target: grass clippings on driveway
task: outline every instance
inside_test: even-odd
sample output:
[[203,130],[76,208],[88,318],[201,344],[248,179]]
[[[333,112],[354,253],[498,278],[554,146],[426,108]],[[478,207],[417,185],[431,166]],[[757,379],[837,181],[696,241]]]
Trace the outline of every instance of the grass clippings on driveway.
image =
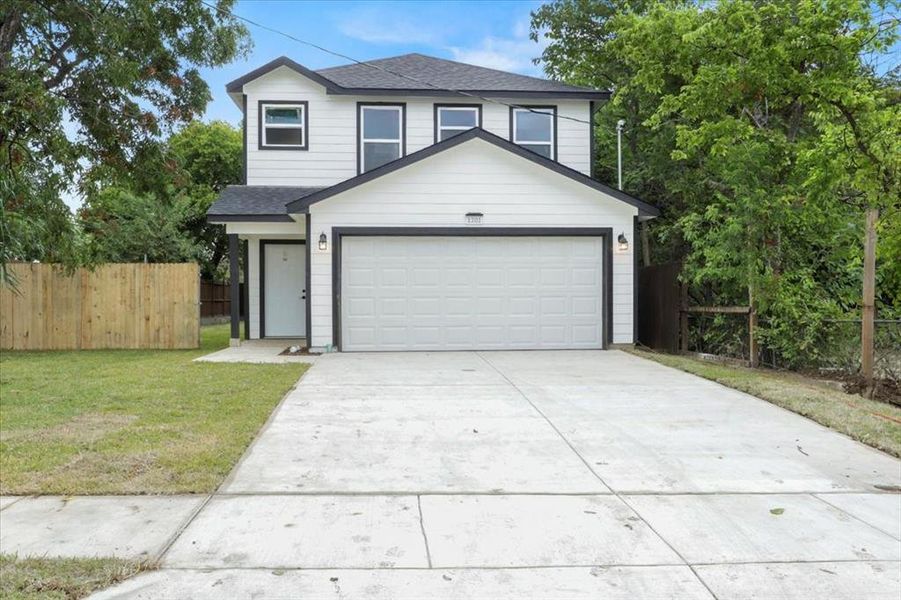
[[7,495],[52,494],[147,494],[204,493],[213,491],[230,471],[281,398],[309,365],[300,364],[276,364],[194,363],[193,358],[228,346],[228,325],[203,327],[200,350],[101,350],[93,351],[7,352],[0,353],[0,493]]
[[755,369],[709,362],[688,357],[662,354],[639,350],[627,350],[632,354],[709,379],[760,398],[804,416],[870,446],[884,451],[897,457],[901,457],[901,408],[836,389],[824,382],[791,373],[761,368]]
[[0,555],[0,598],[7,600],[73,600],[85,597],[94,592],[120,582],[148,568],[148,563],[112,558],[19,558],[9,555]]

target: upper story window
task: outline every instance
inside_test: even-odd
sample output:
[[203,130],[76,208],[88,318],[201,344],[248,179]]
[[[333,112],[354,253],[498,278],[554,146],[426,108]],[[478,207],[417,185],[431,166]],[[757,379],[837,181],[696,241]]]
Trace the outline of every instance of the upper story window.
[[550,106],[526,106],[519,108],[511,108],[511,138],[514,143],[552,160],[556,160],[556,107]]
[[442,141],[475,127],[481,127],[481,105],[435,105],[435,142]]
[[360,104],[358,109],[359,149],[359,172],[362,173],[376,168],[403,156],[405,151],[404,135],[405,131],[405,104]]
[[308,102],[271,102],[261,101],[259,106],[260,122],[259,126],[260,134],[259,148],[266,149],[307,150],[307,136]]

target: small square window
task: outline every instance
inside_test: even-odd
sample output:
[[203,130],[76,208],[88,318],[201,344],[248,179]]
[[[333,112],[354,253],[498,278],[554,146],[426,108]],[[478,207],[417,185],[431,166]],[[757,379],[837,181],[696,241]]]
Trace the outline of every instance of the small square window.
[[307,150],[307,115],[308,111],[307,102],[291,103],[260,102],[260,149],[274,149]]
[[435,111],[436,129],[435,133],[436,141],[443,141],[468,130],[480,126],[481,116],[481,105],[436,105]]

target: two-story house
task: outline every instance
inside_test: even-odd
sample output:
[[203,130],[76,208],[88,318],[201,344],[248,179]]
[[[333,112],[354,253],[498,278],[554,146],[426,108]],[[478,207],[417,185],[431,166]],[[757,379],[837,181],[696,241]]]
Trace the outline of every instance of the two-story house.
[[343,351],[604,348],[611,343],[632,344],[635,330],[635,232],[638,221],[658,215],[656,207],[591,179],[594,156],[592,114],[609,93],[415,54],[313,71],[282,57],[228,84],[227,91],[243,112],[245,185],[227,187],[208,212],[209,221],[226,225],[231,261],[233,343],[239,338],[238,254],[246,256],[246,338],[305,338],[311,348]]

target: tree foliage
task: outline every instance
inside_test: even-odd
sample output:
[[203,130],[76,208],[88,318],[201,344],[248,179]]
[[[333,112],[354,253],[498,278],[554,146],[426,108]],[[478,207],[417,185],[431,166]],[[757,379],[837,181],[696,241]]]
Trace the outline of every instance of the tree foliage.
[[0,8],[0,183],[3,204],[0,267],[12,259],[74,259],[73,255],[58,256],[44,238],[46,232],[68,224],[69,232],[58,239],[76,240],[72,220],[60,219],[60,196],[73,186],[82,170],[101,166],[121,172],[139,170],[142,156],[155,153],[161,137],[175,125],[187,123],[203,111],[211,96],[208,88],[197,68],[224,65],[246,50],[248,38],[245,28],[227,13],[234,0],[217,0],[222,12],[209,8],[200,0],[6,0]]
[[[202,276],[208,279],[222,279],[224,268],[221,264],[227,249],[227,240],[222,226],[208,224],[205,214],[219,192],[228,184],[240,183],[242,175],[242,136],[238,129],[222,121],[207,123],[195,121],[172,134],[165,142],[141,153],[141,169],[125,172],[107,168],[94,169],[88,175],[85,203],[78,213],[78,221],[87,238],[85,243],[90,259],[114,262],[140,261],[145,253],[151,262],[196,260],[200,263]],[[168,252],[157,246],[165,240],[173,240],[172,250]],[[159,221],[160,231],[151,232],[153,221]],[[137,207],[128,206],[129,201],[136,201]],[[146,238],[134,237],[147,232]]]
[[[753,303],[761,313],[767,343],[787,361],[797,363],[816,357],[824,343],[822,320],[855,311],[860,297],[863,207],[873,206],[882,209],[884,230],[897,230],[901,125],[897,80],[875,61],[886,61],[898,36],[898,18],[883,4],[852,0],[756,3],[746,0],[724,0],[714,4],[560,0],[540,8],[533,16],[533,32],[547,31],[551,42],[541,58],[550,74],[592,85],[608,85],[615,93],[599,114],[600,173],[609,173],[612,122],[626,118],[626,189],[662,206],[664,216],[652,225],[657,260],[684,259],[686,277],[704,290],[710,301],[726,304]],[[880,244],[879,296],[884,313],[898,309],[897,267],[901,257],[887,255],[898,243],[888,236]]]

